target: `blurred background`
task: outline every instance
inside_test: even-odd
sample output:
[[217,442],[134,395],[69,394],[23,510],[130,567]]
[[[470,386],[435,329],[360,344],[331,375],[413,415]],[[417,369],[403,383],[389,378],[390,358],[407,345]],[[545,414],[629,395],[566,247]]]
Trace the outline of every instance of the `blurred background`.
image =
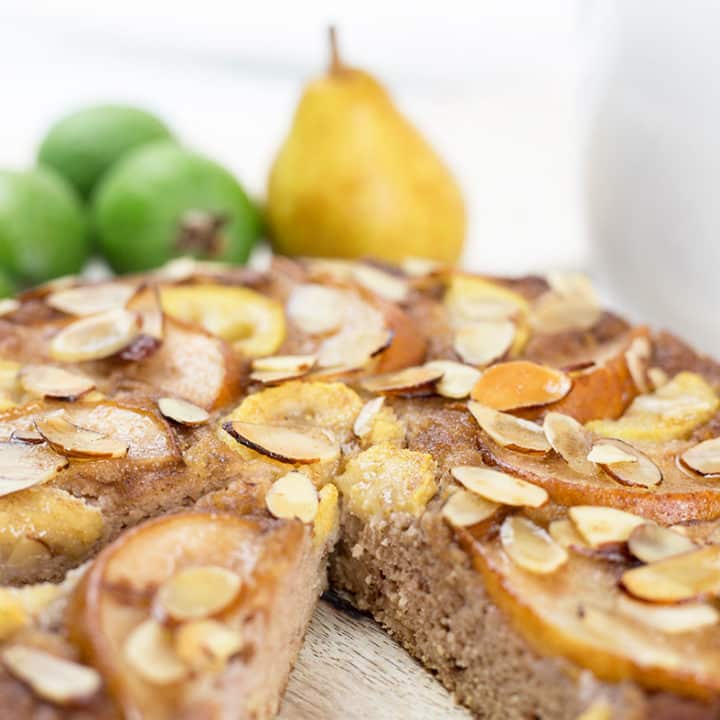
[[720,352],[720,335],[714,317],[718,294],[713,272],[720,264],[717,236],[720,214],[713,195],[720,179],[720,154],[714,138],[720,108],[714,76],[720,57],[715,31],[720,10],[701,2],[594,2],[587,0],[486,0],[474,3],[324,2],[119,2],[7,0],[0,6],[0,60],[3,71],[0,167],[26,166],[34,161],[37,145],[51,123],[69,110],[106,101],[134,103],[160,114],[185,142],[230,167],[254,197],[263,199],[270,165],[288,129],[304,83],[327,66],[326,25],[338,24],[344,59],[379,76],[404,112],[445,159],[462,186],[470,221],[463,263],[469,268],[508,274],[574,268],[589,272],[610,304],[635,316],[681,332],[706,350]]

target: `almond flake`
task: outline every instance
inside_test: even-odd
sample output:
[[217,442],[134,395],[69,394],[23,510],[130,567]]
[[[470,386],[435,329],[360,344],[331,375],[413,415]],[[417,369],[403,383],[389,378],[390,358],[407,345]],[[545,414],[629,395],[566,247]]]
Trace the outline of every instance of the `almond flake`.
[[532,326],[537,332],[548,333],[557,333],[569,330],[585,330],[595,325],[601,316],[602,312],[597,296],[589,280],[580,274],[572,273],[554,273],[547,278],[551,289],[540,296],[532,305],[530,318]]
[[666,372],[662,369],[658,367],[650,367],[647,372],[650,381],[654,391],[665,385],[669,382],[669,378]]
[[124,656],[130,667],[148,682],[159,685],[165,685],[182,681],[188,674],[189,670],[187,666],[177,655],[174,649],[172,632],[153,619],[149,619],[136,626],[128,637],[124,649]]
[[547,453],[551,448],[542,428],[533,422],[504,413],[498,411],[471,400],[468,404],[468,408],[482,429],[496,442],[503,447],[524,452],[539,453]]
[[437,360],[426,363],[425,367],[440,371],[444,374],[436,383],[435,388],[437,393],[444,397],[455,399],[462,399],[469,396],[473,387],[480,378],[482,374],[479,370],[469,365],[453,361]]
[[68,400],[74,400],[95,388],[95,382],[88,377],[71,372],[61,368],[49,365],[28,365],[23,368],[20,374],[20,382],[23,390],[35,396]]
[[253,360],[252,367],[253,371],[297,372],[308,371],[315,365],[316,359],[316,355],[280,355],[257,358]]
[[376,417],[384,405],[385,396],[379,396],[367,402],[361,409],[354,422],[353,431],[357,437],[362,438],[370,434]]
[[650,602],[667,603],[683,602],[708,596],[716,596],[720,591],[720,545],[712,545],[700,549],[666,558],[653,563],[626,571],[622,574],[622,585],[631,595]]
[[254,371],[249,376],[250,380],[270,386],[277,385],[285,382],[302,378],[308,374],[308,370],[292,371],[285,370],[283,371]]
[[48,481],[54,477],[57,473],[68,465],[68,460],[64,457],[55,453],[46,445],[42,445],[19,442],[0,442],[0,496],[7,495]]
[[163,397],[158,400],[158,408],[163,416],[180,424],[190,426],[197,426],[206,423],[210,417],[208,412],[204,409],[185,400],[171,397]]
[[623,594],[618,597],[618,611],[632,620],[668,634],[676,634],[690,632],[717,624],[720,617],[719,611],[709,604],[696,603],[673,606],[659,606],[633,600]]
[[2,662],[13,675],[30,686],[37,695],[46,700],[59,705],[70,704],[87,700],[99,690],[102,683],[99,673],[91,668],[51,654],[36,648],[22,645],[11,645],[2,650]]
[[454,338],[454,350],[464,362],[472,365],[485,366],[503,357],[511,347],[515,337],[516,329],[515,323],[509,320],[481,320],[465,325],[456,330]]
[[140,333],[140,317],[135,313],[120,308],[75,321],[63,328],[53,339],[50,345],[50,355],[56,360],[63,362],[76,362],[101,359],[115,354],[131,343]]
[[230,659],[240,651],[243,645],[243,637],[241,633],[216,620],[211,619],[194,621],[182,624],[177,630],[175,636],[175,650],[179,658],[194,670],[198,672],[218,671],[222,670]]
[[568,553],[562,546],[555,542],[547,532],[527,518],[520,515],[510,515],[504,521],[500,530],[500,538],[503,549],[515,564],[530,572],[538,574],[550,574],[566,563],[568,559]]
[[406,280],[369,265],[360,263],[352,265],[351,276],[359,285],[383,298],[392,302],[402,302],[406,300],[409,292],[409,286]]
[[345,314],[345,308],[348,302],[348,293],[338,289],[325,287],[317,284],[305,284],[294,287],[287,302],[287,313],[290,320],[304,333],[312,335],[321,335],[338,330],[343,322]]
[[223,428],[229,435],[242,444],[251,449],[275,460],[287,463],[307,464],[337,458],[339,451],[338,445],[310,434],[281,426],[251,423],[238,421],[231,421],[223,424]]
[[587,456],[591,449],[592,443],[591,436],[580,423],[571,416],[556,412],[548,412],[544,419],[543,427],[546,437],[553,450],[558,453],[573,470],[583,475],[591,476],[597,473],[594,464],[588,460]]
[[177,572],[160,586],[155,599],[157,605],[163,617],[167,617],[180,622],[207,618],[220,612],[229,606],[238,595],[242,583],[238,574],[220,566],[206,565],[186,568]]
[[43,437],[53,449],[68,457],[91,458],[118,458],[126,456],[128,451],[128,446],[125,442],[111,438],[98,432],[76,426],[59,414],[45,416],[35,421],[35,428]]
[[135,293],[137,288],[131,285],[116,283],[104,283],[70,288],[54,292],[47,297],[46,304],[55,309],[70,315],[79,316],[87,316],[97,314],[124,307]]
[[290,472],[273,483],[266,495],[266,506],[273,516],[279,518],[297,518],[306,523],[312,522],[317,514],[319,501],[317,492],[312,482],[305,474],[298,472]]
[[620,463],[630,463],[639,461],[636,456],[628,452],[621,447],[607,442],[598,441],[593,446],[587,456],[587,460],[591,462],[603,465],[608,465]]
[[548,501],[548,494],[543,488],[500,471],[486,467],[474,466],[460,466],[451,469],[452,475],[468,489],[484,498],[500,504],[515,506],[540,507]]
[[37,445],[45,442],[44,438],[37,431],[31,430],[14,430],[11,434],[9,440],[13,442]]
[[[588,456],[588,460],[593,460],[609,475],[618,482],[625,485],[649,488],[657,485],[662,481],[663,477],[659,467],[646,455],[627,443],[614,439],[601,439],[594,443],[592,451]],[[610,462],[604,460],[601,458],[609,458]],[[633,458],[626,461],[626,457]],[[599,458],[597,461],[592,458]]]
[[593,548],[600,549],[604,546],[626,542],[635,528],[648,522],[645,518],[615,508],[599,506],[574,506],[569,509],[568,513],[576,529],[582,538]]
[[563,372],[549,367],[526,361],[511,361],[497,364],[487,368],[472,390],[471,397],[482,404],[502,411],[539,406],[559,401],[568,394],[572,386],[572,380]]
[[694,542],[685,536],[668,528],[652,523],[647,523],[634,528],[628,539],[628,547],[631,553],[638,559],[646,563],[651,563],[675,555],[691,551],[697,548]]
[[443,371],[439,369],[425,366],[413,366],[405,369],[368,378],[361,382],[361,386],[368,392],[376,393],[395,394],[414,393],[427,391],[431,385],[443,377]]
[[20,308],[21,304],[19,300],[12,298],[4,298],[0,300],[0,317],[5,316],[14,312]]
[[451,495],[443,507],[442,512],[443,517],[454,527],[464,527],[474,525],[485,520],[494,515],[500,506],[499,504],[486,499],[466,490],[460,489]]
[[625,358],[626,364],[635,385],[640,393],[647,393],[651,391],[647,372],[650,357],[652,351],[649,339],[644,336],[634,338],[625,354]]
[[720,474],[720,438],[714,438],[709,440],[703,441],[683,453],[680,457],[681,461],[689,468],[703,475],[709,475]]
[[415,278],[420,278],[438,274],[442,269],[442,265],[438,262],[429,258],[415,257],[410,256],[403,259],[399,267],[409,276]]
[[566,549],[572,549],[581,550],[589,547],[577,531],[573,523],[567,518],[552,521],[548,527],[548,531],[553,540]]

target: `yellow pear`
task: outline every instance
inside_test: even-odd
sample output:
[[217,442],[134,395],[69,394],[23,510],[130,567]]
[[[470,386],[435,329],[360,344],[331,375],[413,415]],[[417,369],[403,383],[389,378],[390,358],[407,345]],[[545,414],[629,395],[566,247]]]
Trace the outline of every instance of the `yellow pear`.
[[410,256],[422,256],[454,264],[461,254],[466,226],[465,208],[459,186],[439,156],[394,105],[386,90],[368,73],[343,65],[338,56],[334,33],[331,28],[331,62],[327,74],[308,85],[296,111],[290,133],[281,148],[270,173],[268,192],[268,219],[274,247],[279,252],[291,255],[351,257],[371,256],[394,261]]

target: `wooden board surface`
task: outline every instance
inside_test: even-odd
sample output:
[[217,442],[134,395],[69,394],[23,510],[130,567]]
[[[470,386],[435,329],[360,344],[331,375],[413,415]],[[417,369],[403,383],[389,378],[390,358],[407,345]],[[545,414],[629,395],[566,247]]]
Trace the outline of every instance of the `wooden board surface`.
[[297,663],[292,673],[279,720],[369,720],[386,719],[399,720],[469,720],[471,714],[454,704],[450,694],[400,646],[389,637],[373,620],[342,605],[322,600],[317,607]]

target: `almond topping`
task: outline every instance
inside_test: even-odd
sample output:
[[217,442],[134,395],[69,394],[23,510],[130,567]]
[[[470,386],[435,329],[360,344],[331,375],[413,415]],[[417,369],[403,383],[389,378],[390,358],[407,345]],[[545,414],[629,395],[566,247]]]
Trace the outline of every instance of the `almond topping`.
[[574,273],[554,273],[547,278],[551,289],[539,297],[532,306],[530,318],[532,326],[537,332],[548,333],[557,333],[573,329],[581,330],[591,328],[600,318],[602,311],[596,294],[590,282],[585,276]]
[[568,556],[567,551],[553,540],[547,532],[527,518],[519,515],[511,515],[504,520],[500,530],[500,539],[503,548],[514,563],[527,571],[538,574],[550,574],[567,562]]
[[199,620],[182,624],[176,631],[175,640],[175,649],[179,658],[196,671],[200,672],[219,671],[223,669],[229,660],[241,650],[243,643],[243,637],[239,632],[216,620]]
[[35,428],[55,450],[68,457],[93,458],[117,458],[126,456],[129,448],[126,443],[88,429],[78,427],[71,423],[60,414],[54,414],[36,420]]
[[421,278],[437,274],[442,270],[442,266],[439,262],[428,258],[410,256],[403,259],[400,265],[401,269],[409,276],[415,278]]
[[117,283],[103,283],[99,284],[76,287],[51,293],[46,299],[46,303],[55,309],[70,315],[79,316],[87,316],[105,312],[115,309],[124,307],[137,290],[134,286]]
[[548,494],[543,488],[505,473],[487,467],[471,466],[460,466],[451,469],[451,474],[469,490],[485,498],[497,503],[515,506],[540,507],[548,500]]
[[516,331],[515,323],[509,320],[481,320],[462,326],[455,332],[454,343],[454,349],[463,361],[472,365],[485,366],[503,357],[509,350],[513,342]]
[[12,298],[4,298],[0,300],[0,317],[5,316],[14,312],[20,308],[21,304],[19,300]]
[[650,380],[653,390],[656,390],[663,386],[669,382],[669,378],[666,372],[662,369],[658,367],[650,367],[647,372],[649,380]]
[[316,355],[285,355],[267,356],[253,360],[252,367],[254,371],[297,372],[308,371],[313,367],[316,361]]
[[603,465],[607,465],[621,463],[630,463],[638,461],[636,456],[628,452],[618,445],[613,444],[608,442],[598,441],[593,446],[587,456],[587,460],[591,462]]
[[459,489],[450,496],[443,507],[442,512],[443,517],[454,527],[464,527],[474,525],[491,517],[498,509],[500,505],[466,490]]
[[266,504],[268,509],[273,516],[279,518],[297,518],[306,523],[312,522],[317,512],[319,502],[317,492],[312,482],[305,474],[298,472],[291,472],[273,483],[266,495]]
[[0,442],[0,496],[7,495],[48,481],[54,477],[57,473],[68,465],[68,460],[52,451],[47,445],[41,445],[18,442]]
[[628,618],[668,634],[675,634],[689,632],[716,624],[720,618],[718,611],[709,604],[697,603],[666,607],[633,600],[623,594],[618,597],[618,610]]
[[625,353],[626,364],[634,383],[640,393],[647,393],[651,391],[648,374],[648,365],[652,350],[649,339],[644,336],[635,337]]
[[45,442],[44,438],[36,430],[14,430],[11,434],[9,440],[13,442],[37,445]]
[[209,413],[204,409],[182,399],[169,397],[163,397],[158,400],[158,407],[162,415],[168,419],[187,426],[196,426],[201,425],[208,421],[209,417]]
[[156,596],[156,602],[162,614],[176,621],[200,620],[216,614],[228,607],[237,596],[242,583],[238,574],[220,566],[208,565],[187,568],[179,571],[161,585]]
[[351,274],[354,280],[360,285],[381,297],[394,302],[402,302],[407,299],[409,291],[409,286],[406,280],[374,267],[366,264],[359,263],[352,266]]
[[96,384],[92,379],[51,365],[30,365],[23,368],[20,374],[21,387],[30,394],[41,397],[73,400],[94,389]]
[[367,402],[361,409],[354,423],[353,432],[357,437],[362,438],[370,434],[376,417],[382,408],[385,400],[384,396],[379,396]]
[[500,412],[471,400],[468,404],[468,408],[482,429],[496,442],[504,447],[524,452],[539,453],[545,453],[552,449],[541,427],[530,421]]
[[566,549],[581,549],[589,547],[577,531],[573,523],[567,517],[559,520],[552,521],[548,527],[548,531],[553,540]]
[[347,294],[340,290],[316,284],[307,284],[294,287],[287,302],[287,314],[291,321],[304,333],[312,335],[319,335],[328,333],[338,330],[343,321],[347,299]]
[[140,334],[140,318],[136,313],[121,309],[117,309],[75,321],[63,328],[53,339],[50,345],[50,354],[56,360],[63,362],[78,362],[106,358],[118,352],[131,343]]
[[663,603],[673,603],[702,598],[706,596],[716,596],[720,591],[720,545],[712,545],[694,551],[672,556],[656,562],[626,571],[622,576],[622,585],[630,594],[647,601]]
[[615,508],[598,506],[576,506],[569,509],[569,515],[581,537],[593,548],[599,549],[606,545],[626,542],[634,528],[647,522],[644,518]]
[[307,464],[336,458],[339,452],[337,444],[309,434],[281,426],[250,423],[238,421],[231,421],[223,424],[223,428],[231,437],[247,447],[280,462],[290,463]]
[[125,659],[134,671],[141,675],[143,679],[154,684],[163,685],[175,683],[185,678],[188,673],[188,667],[175,653],[172,632],[153,619],[148,619],[137,626],[130,634],[127,639],[124,650]]
[[714,438],[709,440],[703,441],[686,451],[681,456],[681,460],[686,466],[695,471],[704,475],[709,475],[720,474],[720,438]]
[[455,399],[461,399],[469,396],[473,387],[480,378],[482,373],[472,366],[452,361],[438,360],[426,363],[425,367],[440,371],[444,374],[436,383],[435,389],[438,394],[444,397]]
[[595,465],[588,460],[587,456],[591,449],[592,443],[591,436],[580,423],[571,416],[555,412],[550,412],[544,417],[543,427],[546,437],[553,450],[559,454],[572,469],[581,474],[590,476],[596,473]]
[[378,375],[365,380],[360,384],[367,392],[390,394],[414,393],[427,391],[431,385],[442,378],[444,372],[440,369],[424,366],[414,366],[395,372]]
[[630,445],[619,440],[611,439],[603,439],[595,442],[587,460],[593,460],[611,477],[622,484],[630,486],[638,486],[648,488],[658,485],[662,480],[662,474],[659,467],[646,455]]
[[544,405],[560,400],[567,395],[573,383],[567,374],[555,369],[527,361],[512,361],[495,365],[487,369],[472,390],[471,397],[482,404],[502,411]]
[[20,645],[12,645],[2,650],[2,661],[12,674],[30,686],[37,695],[46,700],[61,705],[87,700],[99,690],[102,681],[98,672],[91,668],[50,654],[36,648]]
[[694,550],[696,546],[694,542],[687,537],[668,528],[652,523],[648,523],[635,527],[628,538],[628,548],[635,557],[646,563],[654,562],[675,555]]

